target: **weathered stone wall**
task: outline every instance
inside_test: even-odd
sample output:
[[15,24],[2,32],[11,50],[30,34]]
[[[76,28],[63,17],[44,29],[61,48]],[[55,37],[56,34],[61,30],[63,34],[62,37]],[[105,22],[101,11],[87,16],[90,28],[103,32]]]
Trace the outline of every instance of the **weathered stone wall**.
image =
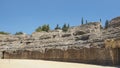
[[105,40],[105,47],[108,48],[120,48],[120,38],[116,39],[109,39]]
[[[120,60],[119,62],[120,59],[119,59],[115,57],[120,57],[120,56],[116,56],[119,55],[120,55],[120,54],[118,54],[120,50],[120,48],[117,52],[115,49],[113,50],[102,48],[91,48],[87,49],[89,48],[86,48],[77,50],[73,49],[69,49],[65,51],[58,49],[46,49],[44,53],[42,53],[38,51],[21,51],[23,50],[19,51],[4,52],[4,59],[37,59],[50,60],[65,61],[77,62],[88,63],[95,64],[110,65],[119,64]],[[112,56],[110,55],[114,54],[114,56]],[[113,52],[115,53],[112,53]]]
[[0,54],[0,59],[2,59],[3,55],[1,51]]
[[113,18],[109,23],[109,27],[119,27],[120,25],[120,15],[119,17]]
[[101,24],[96,22],[94,22],[86,24],[79,26],[69,28],[67,32],[62,32],[62,30],[57,30],[46,32],[35,32],[31,35],[0,35],[0,58],[9,59],[38,59],[49,60],[68,61],[79,62],[97,64],[102,64],[106,65],[110,64],[112,65],[116,64],[120,65],[120,58],[119,60],[120,54],[120,43],[119,45],[120,39],[120,28],[118,27],[120,24],[120,17],[113,19],[110,23],[108,28],[106,29],[101,29]]
[[113,64],[120,64],[120,57],[119,59],[120,55],[120,43],[119,45],[120,41],[120,38],[115,38],[117,39],[109,39],[105,40],[105,48],[109,49],[110,51],[110,55],[112,59]]

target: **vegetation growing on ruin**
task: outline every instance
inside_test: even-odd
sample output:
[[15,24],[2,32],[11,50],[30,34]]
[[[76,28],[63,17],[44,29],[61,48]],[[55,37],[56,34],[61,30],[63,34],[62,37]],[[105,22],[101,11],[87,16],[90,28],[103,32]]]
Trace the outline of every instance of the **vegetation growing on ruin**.
[[[35,29],[35,32],[43,32],[41,31],[49,32],[51,29],[49,25],[50,24],[43,24],[41,27],[41,25]],[[60,24],[57,24],[54,29],[55,30],[59,29],[63,31],[63,32],[67,32],[69,28],[71,28],[69,24],[63,24],[62,28],[61,26],[58,25]],[[91,22],[88,22],[88,20],[85,20],[82,16],[81,21],[81,25],[83,26],[87,24],[89,25]],[[103,28],[102,25],[101,25],[101,29],[104,28],[107,29],[109,24],[109,22],[110,21],[106,20],[105,25]],[[6,35],[11,34],[3,31],[2,32],[1,30],[0,34],[5,34]],[[23,34],[23,32],[16,32],[15,35],[19,35]],[[99,22],[101,23],[102,21],[102,19],[100,19]]]
[[6,35],[10,34],[10,33],[2,31],[0,31],[0,34]]
[[25,33],[22,32],[16,32],[15,35],[21,35]]
[[107,29],[109,24],[109,22],[110,21],[106,20],[105,25],[105,29]]
[[67,32],[70,27],[70,25],[68,24],[64,24],[62,28],[63,32]]
[[60,29],[62,28],[57,24],[55,28],[55,30]]
[[50,26],[48,24],[44,24],[44,25],[38,27],[35,31],[38,32],[44,31],[48,32],[50,30]]

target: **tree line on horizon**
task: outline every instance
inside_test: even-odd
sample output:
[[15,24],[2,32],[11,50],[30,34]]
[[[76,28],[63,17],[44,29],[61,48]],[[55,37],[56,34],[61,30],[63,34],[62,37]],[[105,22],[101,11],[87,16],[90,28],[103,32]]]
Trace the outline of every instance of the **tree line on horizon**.
[[[50,27],[49,24],[45,24],[41,26],[40,26],[34,30],[36,31],[34,32],[39,32],[43,31],[47,32],[50,31]],[[70,27],[70,25],[65,23],[61,28],[58,23],[55,28],[54,29],[54,30],[58,30],[59,29],[63,31],[63,32],[67,32]],[[84,21],[83,17],[82,16],[81,21],[81,25],[86,24],[90,23],[86,20]],[[105,23],[104,29],[107,29],[108,28],[109,22],[110,21],[106,20]],[[2,34],[6,35],[10,34],[10,33],[2,31],[0,31],[0,34]],[[13,35],[18,35],[25,34],[23,32],[17,32]],[[101,18],[99,22],[102,22]],[[103,28],[102,25],[101,27]]]
[[[48,24],[44,24],[44,25],[38,27],[35,31],[35,32],[39,32],[43,31],[48,32],[50,30],[50,26]],[[64,24],[62,27],[62,28],[57,24],[55,28],[54,29],[54,30],[58,30],[59,29],[63,30],[63,32],[69,31],[67,30],[71,27],[70,26],[69,24]]]

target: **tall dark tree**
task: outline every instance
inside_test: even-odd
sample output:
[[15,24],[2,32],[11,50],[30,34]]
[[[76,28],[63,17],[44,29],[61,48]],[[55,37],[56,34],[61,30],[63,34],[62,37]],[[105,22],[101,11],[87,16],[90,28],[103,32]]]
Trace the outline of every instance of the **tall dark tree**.
[[109,22],[110,21],[106,20],[105,25],[105,29],[107,29],[109,24]]
[[57,27],[56,25],[55,30],[60,29],[61,29],[57,23]]
[[100,21],[101,22],[102,22],[101,18]]
[[84,20],[82,16],[81,22],[82,26],[84,24]]
[[70,25],[68,24],[67,28],[70,28]]
[[87,19],[86,21],[86,25],[88,23]]
[[46,31],[48,32],[50,29],[50,27],[48,23]]

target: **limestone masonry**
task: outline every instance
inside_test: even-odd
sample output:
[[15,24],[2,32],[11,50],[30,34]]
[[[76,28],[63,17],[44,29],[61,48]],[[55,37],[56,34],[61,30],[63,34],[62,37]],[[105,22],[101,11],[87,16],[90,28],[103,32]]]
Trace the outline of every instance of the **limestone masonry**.
[[62,30],[55,30],[47,32],[35,32],[30,35],[22,34],[24,35],[0,35],[0,58],[7,59],[38,59],[49,60],[66,61],[79,62],[96,64],[111,65],[120,65],[120,26],[120,17],[118,17],[113,19],[112,19],[109,24],[109,27],[106,29],[102,29],[101,27],[101,23],[99,22],[93,22],[86,24],[84,24],[80,26],[70,27],[67,32],[62,32]]

